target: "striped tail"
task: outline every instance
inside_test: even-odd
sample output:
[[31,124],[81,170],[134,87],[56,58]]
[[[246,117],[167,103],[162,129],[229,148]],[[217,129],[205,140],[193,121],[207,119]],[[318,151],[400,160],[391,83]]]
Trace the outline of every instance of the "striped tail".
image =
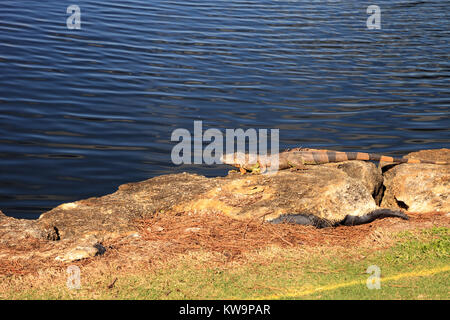
[[397,163],[413,163],[418,164],[422,163],[442,165],[447,165],[450,163],[443,161],[423,160],[419,159],[409,158],[400,158],[381,155],[377,154],[357,152],[344,152],[323,150],[323,151],[296,151],[290,151],[297,156],[297,155],[303,158],[306,164],[321,164],[333,162],[339,162],[351,160],[377,161]]

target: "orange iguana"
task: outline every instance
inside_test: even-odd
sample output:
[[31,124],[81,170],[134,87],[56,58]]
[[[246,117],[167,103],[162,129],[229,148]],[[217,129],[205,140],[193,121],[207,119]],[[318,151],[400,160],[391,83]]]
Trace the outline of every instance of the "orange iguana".
[[[417,164],[424,163],[442,165],[448,165],[448,162],[441,161],[423,160],[411,158],[396,158],[387,156],[368,153],[354,152],[342,152],[327,150],[321,150],[302,148],[297,148],[279,153],[278,158],[278,167],[275,163],[275,169],[279,170],[291,168],[298,169],[306,169],[308,165],[314,165],[352,160],[378,161],[382,162],[399,163],[412,163]],[[314,215],[306,213],[291,213],[285,214],[269,222],[274,224],[283,223],[292,223],[306,225],[312,225],[319,228],[343,225],[349,226],[367,223],[379,218],[390,217],[396,217],[408,220],[408,216],[404,212],[388,209],[378,209],[361,216],[348,215],[341,221],[334,223],[329,222],[328,220],[319,218]],[[221,157],[223,163],[239,168],[242,174],[247,172],[258,173],[264,173],[269,167],[272,171],[271,165],[274,160],[271,156],[260,156],[251,154],[237,153],[226,154]]]
[[[423,163],[441,165],[448,165],[448,162],[416,159],[412,158],[399,158],[369,153],[355,152],[342,152],[327,150],[319,150],[303,148],[296,148],[279,153],[277,170],[292,168],[299,169],[306,169],[308,165],[314,165],[352,160],[375,161],[397,163],[411,163],[418,164]],[[273,159],[269,156],[261,156],[236,152],[232,154],[226,154],[221,157],[222,163],[234,166],[240,169],[241,173],[251,172],[254,173],[262,173],[272,166]]]

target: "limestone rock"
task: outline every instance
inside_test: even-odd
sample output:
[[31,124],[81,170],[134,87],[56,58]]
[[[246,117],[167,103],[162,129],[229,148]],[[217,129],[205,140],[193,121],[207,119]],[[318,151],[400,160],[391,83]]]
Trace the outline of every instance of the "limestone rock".
[[193,174],[175,174],[156,177],[139,183],[132,183],[120,186],[118,192],[98,198],[92,198],[62,205],[44,214],[39,218],[38,223],[48,238],[73,239],[85,234],[94,234],[100,237],[110,236],[137,231],[135,223],[136,219],[150,217],[156,214],[175,214],[181,212],[191,212],[195,214],[218,212],[237,219],[251,219],[263,216],[267,221],[284,214],[312,214],[328,220],[333,223],[341,220],[347,215],[361,216],[378,208],[372,196],[381,184],[381,173],[371,162],[351,161],[338,164],[312,166],[307,170],[283,170],[274,175],[231,174],[225,177],[209,178]]
[[143,218],[159,213],[165,212],[176,204],[189,201],[193,196],[206,191],[207,186],[212,183],[206,183],[208,179],[199,175],[179,174],[172,174],[157,177],[141,182],[121,185],[115,193],[101,197],[88,199],[61,205],[41,215],[37,224],[42,228],[50,239],[55,232],[62,239],[67,239],[90,233],[99,236],[109,236],[113,237],[121,234],[138,231],[133,223],[136,219]]
[[[362,182],[375,198],[381,190],[383,179],[381,168],[378,168],[374,163],[365,161],[359,161],[354,160],[350,161],[346,161],[333,163],[324,164],[320,167],[330,167],[338,169],[343,171],[349,176]],[[327,151],[327,150],[304,148],[304,150],[313,151]]]
[[[412,212],[418,212],[420,213],[438,211],[445,212],[450,212],[450,165],[418,164],[401,164],[385,172],[384,177],[384,184],[386,188],[381,206],[394,209],[402,208]],[[440,149],[436,150],[424,150],[417,152],[410,153],[407,157],[422,159],[450,161],[450,149]]]
[[0,210],[0,244],[14,245],[18,244],[25,239],[29,237],[39,239],[45,237],[45,233],[42,231],[34,220],[17,219],[5,216]]
[[65,262],[71,262],[80,260],[92,257],[103,254],[106,250],[100,243],[97,243],[93,245],[77,246],[73,248],[68,249],[68,250],[64,255],[55,257],[55,260]]
[[186,203],[181,203],[173,208],[176,211],[183,211],[201,214],[203,212],[219,212],[237,219],[252,219],[262,217],[266,220],[272,220],[284,214],[311,214],[334,223],[344,219],[346,215],[360,216],[377,209],[375,202],[367,186],[363,183],[351,177],[343,171],[335,168],[324,166],[312,166],[307,170],[298,171],[284,170],[274,175],[247,175],[233,174],[220,180],[220,184]]
[[374,163],[362,161],[344,161],[346,162],[324,164],[324,166],[333,167],[340,170],[344,171],[348,176],[355,179],[359,181],[366,186],[367,190],[375,197],[377,196],[381,189],[383,182],[383,178],[382,174],[381,169],[377,167]]

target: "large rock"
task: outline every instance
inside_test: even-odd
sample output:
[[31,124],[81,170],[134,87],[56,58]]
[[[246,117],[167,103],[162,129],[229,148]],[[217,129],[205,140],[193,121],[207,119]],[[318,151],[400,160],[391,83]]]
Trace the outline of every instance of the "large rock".
[[[386,188],[381,206],[394,209],[402,208],[412,212],[417,212],[421,213],[437,211],[446,212],[450,212],[450,165],[418,164],[401,164],[385,172],[384,177],[384,184]],[[439,149],[437,150],[426,150],[410,153],[407,157],[430,160],[450,161],[450,149]]]
[[175,205],[187,202],[199,194],[205,193],[214,183],[213,179],[208,179],[202,176],[185,174],[173,174],[156,177],[142,182],[121,185],[116,192],[102,197],[94,198],[63,204],[41,215],[37,223],[50,238],[56,233],[58,238],[65,239],[77,237],[81,235],[91,234],[100,237],[136,232],[136,226],[134,222],[138,219],[148,217],[158,213],[165,213]]
[[196,214],[218,212],[237,219],[249,219],[262,217],[266,220],[274,219],[284,214],[311,214],[334,223],[340,221],[347,215],[361,216],[378,208],[372,196],[381,183],[381,172],[371,163],[356,161],[346,163],[318,166],[311,166],[309,170],[294,171],[285,169],[274,175],[231,174],[226,177],[209,178],[192,174],[178,174],[161,176],[142,182],[122,185],[117,192],[103,197],[95,198],[64,204],[44,214],[39,218],[38,223],[48,238],[70,239],[90,234],[100,237],[133,232],[137,230],[134,221],[161,213],[166,214],[175,214],[181,212],[189,212]]
[[343,171],[335,168],[320,166],[313,166],[308,170],[296,172],[284,170],[272,176],[262,175],[241,175],[237,174],[221,179],[221,183],[207,192],[196,197],[187,203],[181,203],[173,208],[176,211],[184,211],[196,213],[209,212],[213,211],[222,213],[237,219],[249,219],[262,217],[266,220],[271,220],[285,214],[310,214],[327,220],[333,223],[340,221],[348,214],[360,216],[377,209],[375,202],[368,187],[361,182],[351,177]]
[[374,164],[370,162],[358,161],[344,161],[346,162],[324,164],[324,166],[332,167],[343,171],[350,177],[355,179],[364,184],[368,191],[372,194],[374,198],[378,197],[383,185],[383,178],[381,168],[379,168]]

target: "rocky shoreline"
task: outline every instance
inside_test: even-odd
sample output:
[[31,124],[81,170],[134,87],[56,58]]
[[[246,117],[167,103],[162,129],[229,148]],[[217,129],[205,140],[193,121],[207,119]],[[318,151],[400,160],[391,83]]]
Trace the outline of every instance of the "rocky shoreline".
[[[306,213],[334,223],[343,219],[348,215],[361,216],[380,208],[386,208],[418,213],[441,212],[450,213],[450,165],[402,164],[393,166],[385,163],[377,167],[374,163],[361,161],[348,161],[339,163],[312,166],[307,171],[284,170],[274,175],[244,175],[232,173],[225,177],[207,178],[203,176],[188,173],[164,175],[140,182],[121,185],[115,193],[99,197],[63,204],[41,215],[38,220],[26,220],[7,217],[0,212],[0,258],[9,256],[3,248],[19,248],[32,239],[48,242],[47,251],[33,253],[51,256],[56,255],[55,259],[61,261],[73,261],[100,254],[107,250],[101,245],[104,240],[126,236],[139,237],[138,221],[160,215],[175,215],[188,213],[192,215],[222,214],[234,219],[270,221],[286,214]],[[450,149],[421,150],[407,155],[414,158],[450,161]]]

